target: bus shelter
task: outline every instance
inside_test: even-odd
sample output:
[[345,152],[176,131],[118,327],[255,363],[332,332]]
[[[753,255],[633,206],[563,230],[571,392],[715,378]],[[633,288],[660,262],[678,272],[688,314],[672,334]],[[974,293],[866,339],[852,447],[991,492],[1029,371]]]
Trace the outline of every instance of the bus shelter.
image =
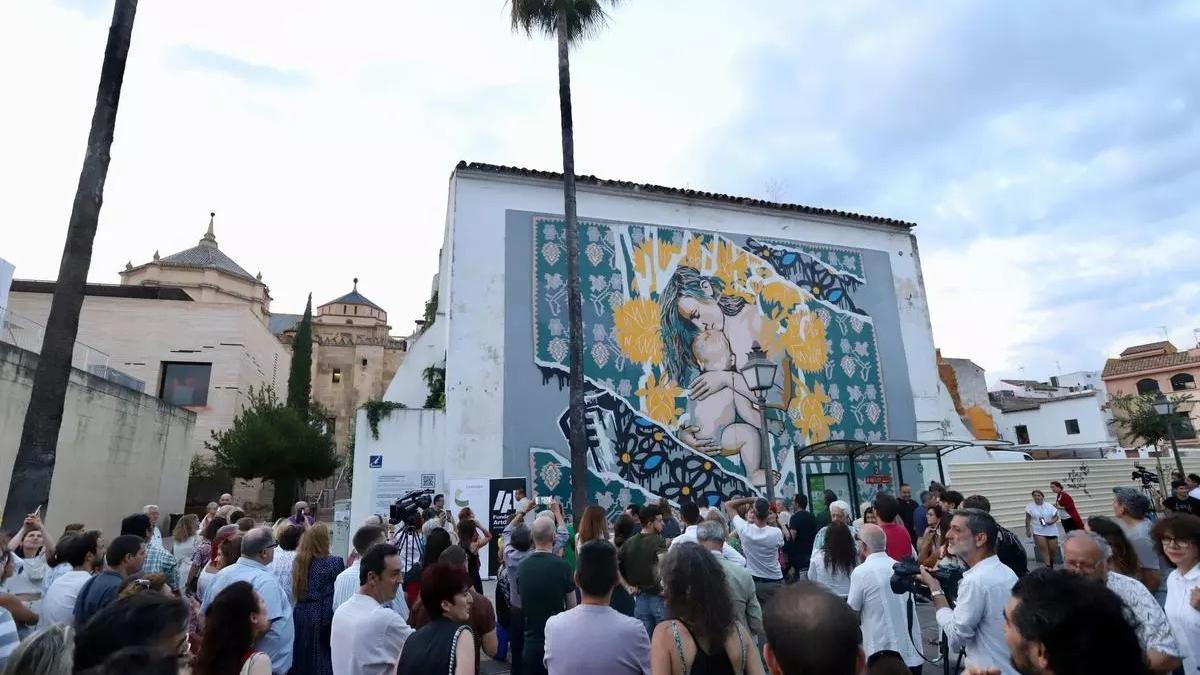
[[852,497],[851,505],[857,516],[860,502],[857,463],[865,459],[882,459],[895,461],[896,485],[904,483],[903,460],[936,460],[940,484],[946,485],[944,458],[955,451],[970,447],[980,447],[992,450],[1012,451],[1002,446],[1012,446],[1011,442],[999,440],[976,441],[956,440],[944,440],[925,442],[900,440],[878,441],[862,441],[841,439],[820,442],[798,449],[795,455],[797,476],[804,476],[803,465],[807,463],[844,461],[848,468],[850,489]]

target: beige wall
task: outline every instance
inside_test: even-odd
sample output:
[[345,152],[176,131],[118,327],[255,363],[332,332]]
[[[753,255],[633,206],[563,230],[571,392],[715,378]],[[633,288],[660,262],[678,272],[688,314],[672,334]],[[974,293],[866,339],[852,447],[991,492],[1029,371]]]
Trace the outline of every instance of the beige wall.
[[[80,318],[78,340],[104,351],[111,356],[110,366],[144,381],[147,395],[158,397],[163,361],[206,362],[212,365],[206,406],[188,408],[196,413],[195,430],[189,445],[192,453],[207,453],[203,446],[213,430],[227,429],[246,401],[249,388],[273,384],[279,397],[285,399],[290,355],[248,305],[88,296],[85,300]],[[17,292],[10,295],[10,311],[45,325],[52,295],[44,293]]]
[[162,264],[154,262],[120,272],[122,285],[167,286],[184,288],[196,302],[243,304],[252,308],[259,320],[265,323],[270,313],[270,297],[268,288],[262,282],[249,279],[212,268],[190,267]]
[[[110,538],[119,534],[120,519],[153,502],[166,513],[183,511],[196,414],[73,368],[70,379],[59,438],[55,472],[45,523],[56,536],[68,522],[81,522],[100,529]],[[13,464],[17,452],[37,361],[34,354],[0,342],[0,504],[6,498]]]

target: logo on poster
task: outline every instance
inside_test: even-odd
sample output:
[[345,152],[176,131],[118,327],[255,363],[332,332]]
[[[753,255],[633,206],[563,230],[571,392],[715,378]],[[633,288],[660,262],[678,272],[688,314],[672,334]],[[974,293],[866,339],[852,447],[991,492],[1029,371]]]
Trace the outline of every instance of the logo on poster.
[[496,494],[496,498],[492,510],[496,512],[506,512],[515,511],[516,505],[515,491],[501,491]]
[[383,455],[369,455],[369,468],[375,469],[383,467]]

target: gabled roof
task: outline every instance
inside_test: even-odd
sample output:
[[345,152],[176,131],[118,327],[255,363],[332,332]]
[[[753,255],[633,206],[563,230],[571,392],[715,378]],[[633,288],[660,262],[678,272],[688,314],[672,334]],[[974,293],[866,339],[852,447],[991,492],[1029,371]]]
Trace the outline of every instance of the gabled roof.
[[1178,351],[1171,341],[1157,341],[1157,342],[1142,344],[1129,347],[1122,351],[1119,356],[1123,358],[1129,356],[1147,352],[1159,351],[1164,349],[1169,353],[1174,353]]
[[320,305],[322,307],[334,304],[353,304],[369,306],[382,312],[387,311],[380,307],[358,292],[357,287],[358,280],[356,277],[353,281],[354,285],[352,291],[344,295]]
[[210,212],[210,220],[207,231],[196,246],[158,259],[156,252],[154,262],[162,265],[171,266],[193,267],[215,269],[262,284],[261,278],[249,273],[219,249],[214,232],[215,212]]
[[[797,212],[809,215],[830,216],[845,218],[880,225],[885,225],[905,230],[915,227],[915,223],[884,217],[859,214],[792,203],[775,202],[753,198],[634,182],[599,178],[591,175],[576,175],[576,184],[613,188],[636,192],[666,195],[768,209]],[[561,173],[482,163],[459,161],[455,171],[470,171],[560,181],[564,178]]]

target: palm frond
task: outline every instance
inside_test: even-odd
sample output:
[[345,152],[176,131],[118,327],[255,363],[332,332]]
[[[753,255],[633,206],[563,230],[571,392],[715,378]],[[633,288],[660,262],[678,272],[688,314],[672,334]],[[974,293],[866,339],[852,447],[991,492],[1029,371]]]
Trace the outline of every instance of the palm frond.
[[561,4],[566,4],[568,42],[573,42],[595,36],[606,25],[608,16],[603,5],[616,6],[620,0],[508,0],[513,30],[531,36],[536,32],[547,37],[555,37],[558,33]]

